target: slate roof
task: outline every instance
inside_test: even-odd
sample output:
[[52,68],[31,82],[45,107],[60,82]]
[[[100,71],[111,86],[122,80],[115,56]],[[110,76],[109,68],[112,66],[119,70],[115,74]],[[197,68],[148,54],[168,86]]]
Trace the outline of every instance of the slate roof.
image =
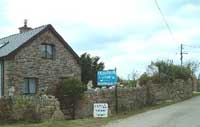
[[[0,58],[6,56],[17,49],[18,48],[32,38],[42,31],[46,28],[48,27],[48,25],[44,25],[39,27],[38,27],[26,32],[21,33],[8,36],[8,37],[1,38],[0,41]],[[1,45],[6,44],[3,46]]]

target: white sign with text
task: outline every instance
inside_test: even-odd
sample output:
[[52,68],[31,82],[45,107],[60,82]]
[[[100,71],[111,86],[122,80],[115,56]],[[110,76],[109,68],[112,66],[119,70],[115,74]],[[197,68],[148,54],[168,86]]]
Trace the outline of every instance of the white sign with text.
[[106,103],[94,103],[94,107],[93,116],[96,118],[103,118],[108,117],[108,104]]

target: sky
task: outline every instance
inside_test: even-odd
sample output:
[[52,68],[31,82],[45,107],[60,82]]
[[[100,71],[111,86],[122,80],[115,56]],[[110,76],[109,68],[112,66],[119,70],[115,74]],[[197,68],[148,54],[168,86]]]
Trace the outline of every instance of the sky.
[[180,44],[183,43],[183,51],[189,53],[183,56],[184,63],[188,61],[199,61],[200,45],[199,41],[200,37],[200,0],[157,0],[162,11],[171,29],[172,33],[169,32],[157,7],[154,0],[0,0],[0,38],[13,34],[18,33],[18,28],[22,26],[24,19],[28,19],[28,26],[34,28],[46,24],[52,24],[56,30],[69,44],[76,52],[80,55],[86,52],[94,56],[99,56],[101,61],[105,62],[106,69],[112,69],[117,68],[117,72],[119,76],[126,79],[130,76],[132,72],[136,71],[141,74],[145,71],[147,66],[153,61],[162,60],[173,60],[175,64],[180,64]]

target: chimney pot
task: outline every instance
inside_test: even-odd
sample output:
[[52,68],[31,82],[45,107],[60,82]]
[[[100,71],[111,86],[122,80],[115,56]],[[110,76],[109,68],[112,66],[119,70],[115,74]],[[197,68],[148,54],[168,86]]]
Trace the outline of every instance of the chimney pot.
[[26,32],[30,30],[32,30],[32,28],[27,26],[27,19],[25,19],[24,22],[24,26],[19,28],[19,32],[21,33]]

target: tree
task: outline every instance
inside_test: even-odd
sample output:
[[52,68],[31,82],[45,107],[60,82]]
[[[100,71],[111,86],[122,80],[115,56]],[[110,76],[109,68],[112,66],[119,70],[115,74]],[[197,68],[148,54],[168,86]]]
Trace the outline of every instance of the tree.
[[78,101],[82,98],[83,94],[86,89],[86,86],[81,83],[82,82],[77,79],[72,77],[71,78],[67,78],[63,80],[61,84],[57,86],[57,89],[55,95],[56,93],[56,97],[58,97],[62,105],[64,105],[67,110],[69,110],[70,113],[72,117],[72,119],[75,119],[75,113]]
[[95,86],[97,83],[97,71],[105,69],[104,68],[104,64],[103,62],[99,62],[100,58],[101,57],[95,56],[96,57],[91,57],[91,55],[87,53],[83,53],[85,54],[82,54],[80,58],[81,68],[82,73],[81,75],[82,81],[85,85],[86,83],[87,85],[88,81],[92,80]]
[[183,66],[179,65],[176,65],[171,61],[170,60],[166,61],[160,60],[162,61],[151,62],[151,63],[148,67],[148,73],[144,73],[143,76],[142,74],[139,80],[141,81],[139,82],[144,84],[143,85],[149,81],[147,80],[151,80],[154,83],[161,83],[172,82],[176,79],[181,79],[185,80],[192,79],[192,78],[194,75],[194,74],[196,67],[197,69],[196,64],[192,63]]
[[194,75],[195,75],[195,71],[196,73],[199,68],[199,62],[197,61],[189,61],[187,62],[186,62],[185,66],[191,70],[193,74]]
[[138,76],[139,78],[139,74],[137,70],[133,70],[131,74],[128,74],[128,80],[127,80],[124,82],[123,83],[124,86],[127,87],[136,87]]

